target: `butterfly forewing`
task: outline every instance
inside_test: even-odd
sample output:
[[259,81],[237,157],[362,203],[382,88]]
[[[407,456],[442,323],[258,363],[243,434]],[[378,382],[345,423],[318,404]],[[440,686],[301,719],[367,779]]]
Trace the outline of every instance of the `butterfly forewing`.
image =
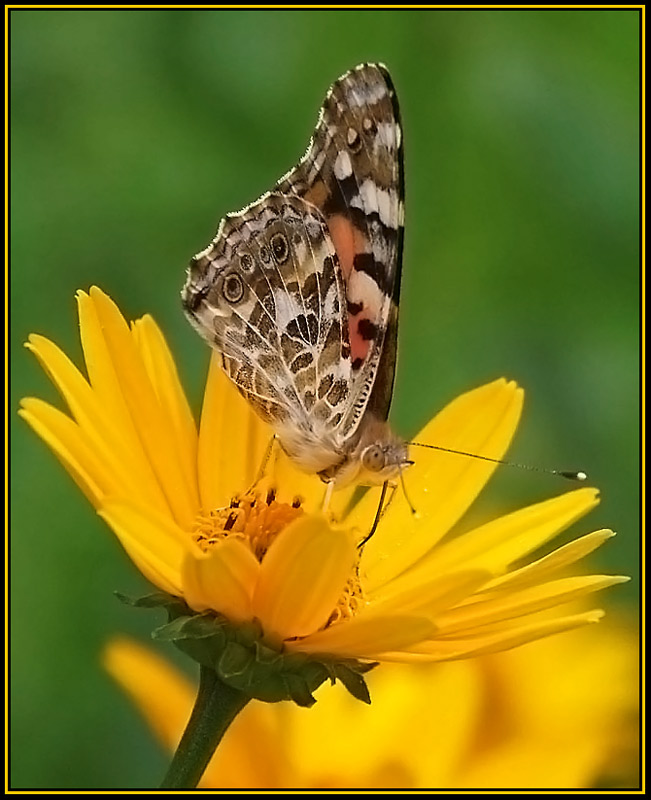
[[350,403],[342,429],[344,436],[351,436],[368,408],[379,418],[384,420],[388,413],[394,376],[404,212],[404,178],[401,127],[396,93],[387,71],[382,65],[364,64],[342,76],[328,91],[310,147],[301,163],[278,183],[278,192],[299,194],[319,208],[325,218],[339,258],[346,286],[351,349],[352,377]]

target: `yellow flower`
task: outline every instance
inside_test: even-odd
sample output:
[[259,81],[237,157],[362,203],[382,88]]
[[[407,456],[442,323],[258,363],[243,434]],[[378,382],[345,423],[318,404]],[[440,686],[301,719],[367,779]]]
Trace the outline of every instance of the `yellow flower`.
[[[367,675],[374,701],[371,707],[358,703],[338,687],[328,689],[328,702],[317,703],[309,712],[290,703],[274,704],[250,703],[235,720],[204,773],[200,788],[284,789],[389,788],[509,789],[588,788],[601,784],[623,788],[635,785],[637,713],[635,637],[631,631],[609,625],[597,628],[591,626],[561,637],[551,637],[516,650],[454,663],[415,666],[388,665]],[[104,666],[130,696],[164,746],[173,751],[187,720],[196,691],[191,681],[153,651],[124,637],[111,641],[104,651]],[[342,736],[342,719],[346,721],[346,733]]]
[[[588,534],[528,564],[528,556],[597,504],[597,491],[586,487],[512,513],[454,538],[446,535],[476,498],[496,465],[428,450],[409,471],[409,493],[418,513],[412,514],[402,493],[397,493],[377,532],[360,553],[356,545],[368,532],[377,508],[377,491],[370,491],[345,514],[350,492],[338,493],[337,523],[319,513],[324,487],[315,477],[299,474],[277,448],[264,489],[251,490],[271,439],[271,432],[251,411],[212,358],[198,432],[163,335],[149,315],[128,326],[112,299],[95,287],[78,295],[81,338],[88,376],[87,380],[53,342],[33,334],[28,343],[70,408],[71,417],[39,399],[26,398],[19,413],[49,445],[117,536],[137,567],[158,589],[183,599],[195,612],[216,611],[237,623],[258,620],[267,645],[280,649],[340,658],[443,661],[494,652],[600,619],[601,610],[545,616],[545,611],[626,578],[602,575],[558,577],[559,571],[586,555],[612,535],[609,530]],[[417,440],[498,458],[506,451],[520,416],[523,391],[503,378],[459,397],[439,413],[419,434]]]

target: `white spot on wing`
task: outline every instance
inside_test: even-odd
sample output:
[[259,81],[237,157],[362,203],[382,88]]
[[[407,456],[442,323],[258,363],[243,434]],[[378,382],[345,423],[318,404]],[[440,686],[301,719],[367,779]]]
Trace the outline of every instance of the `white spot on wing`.
[[351,106],[360,107],[364,105],[371,105],[376,103],[388,95],[384,83],[379,82],[374,85],[365,85],[357,84],[350,90],[346,92],[346,99]]
[[377,130],[377,136],[379,140],[387,149],[392,150],[397,148],[396,136],[399,129],[393,122],[384,122],[378,123]]
[[337,156],[334,166],[334,171],[335,177],[339,180],[343,180],[349,177],[352,173],[352,166],[350,158],[346,151],[341,151]]
[[386,190],[381,188],[371,179],[366,179],[360,187],[360,193],[351,200],[351,205],[361,209],[367,214],[378,213],[381,221],[384,225],[396,229],[400,223],[399,218],[400,212],[398,206],[397,195],[394,189]]

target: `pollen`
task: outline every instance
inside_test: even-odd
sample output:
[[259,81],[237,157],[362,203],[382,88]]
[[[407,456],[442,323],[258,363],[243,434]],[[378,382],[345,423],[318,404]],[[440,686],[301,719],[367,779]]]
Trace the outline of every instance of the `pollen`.
[[231,499],[229,506],[215,509],[198,516],[193,534],[195,540],[203,550],[208,551],[212,545],[229,537],[235,537],[248,543],[256,558],[261,561],[273,540],[288,524],[304,513],[300,498],[295,498],[291,504],[277,501],[275,488],[271,487],[263,491],[256,489]]

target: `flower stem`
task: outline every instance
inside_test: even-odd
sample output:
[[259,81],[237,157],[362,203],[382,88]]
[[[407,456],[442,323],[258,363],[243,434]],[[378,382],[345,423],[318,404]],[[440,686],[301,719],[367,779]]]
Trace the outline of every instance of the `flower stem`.
[[164,789],[186,789],[195,788],[216,748],[230,724],[250,699],[248,695],[223,683],[215,671],[202,665],[200,669],[200,681],[196,701],[189,721],[161,786]]

